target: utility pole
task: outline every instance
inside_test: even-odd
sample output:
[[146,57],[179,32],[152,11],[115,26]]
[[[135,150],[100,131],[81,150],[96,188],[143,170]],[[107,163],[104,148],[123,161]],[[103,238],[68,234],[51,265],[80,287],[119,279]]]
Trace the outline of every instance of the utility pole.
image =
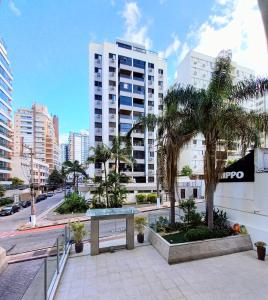
[[31,203],[31,217],[30,215],[31,226],[34,227],[36,226],[36,213],[35,200],[34,183],[34,176],[33,159],[34,154],[32,148],[26,145],[24,145],[22,146],[30,151],[29,156],[30,154],[30,180],[29,185],[30,185]]

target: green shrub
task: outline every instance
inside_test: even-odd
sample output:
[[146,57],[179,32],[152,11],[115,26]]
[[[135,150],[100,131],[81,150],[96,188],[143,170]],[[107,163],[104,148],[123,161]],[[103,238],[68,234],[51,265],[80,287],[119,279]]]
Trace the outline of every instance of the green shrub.
[[146,194],[139,193],[137,194],[136,195],[136,199],[137,203],[145,203],[146,201]]
[[79,196],[77,193],[72,193],[70,196],[66,197],[62,205],[56,209],[56,213],[57,211],[59,214],[78,213],[82,213],[86,212],[89,207],[84,198],[84,197]]
[[90,208],[95,209],[101,209],[106,208],[106,204],[104,202],[100,202],[98,199],[98,196],[96,195],[94,195],[92,200],[91,203]]
[[196,212],[196,204],[194,200],[193,199],[190,199],[182,201],[179,204],[179,208],[183,210],[184,215],[185,216],[181,217],[182,221],[186,224],[187,227],[195,227],[201,224],[202,222],[202,216],[200,213]]
[[10,204],[14,203],[13,202],[13,199],[9,198],[1,198],[0,201],[0,206],[4,206]]
[[196,227],[198,228],[193,228],[188,230],[185,234],[184,236],[187,241],[195,241],[207,239],[216,238],[220,238],[225,237],[230,235],[230,231],[225,229],[218,229],[210,230],[209,228],[205,227]]
[[157,194],[153,193],[149,193],[151,194],[147,194],[147,201],[151,203],[156,203],[157,201]]

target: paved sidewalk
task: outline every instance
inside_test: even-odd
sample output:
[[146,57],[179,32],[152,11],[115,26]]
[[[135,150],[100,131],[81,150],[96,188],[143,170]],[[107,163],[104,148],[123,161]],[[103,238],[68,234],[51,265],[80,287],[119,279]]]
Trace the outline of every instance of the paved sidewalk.
[[267,279],[268,275],[268,262],[261,262],[256,259],[256,252],[252,251],[239,253],[191,262],[169,265],[151,245],[143,247],[138,247],[133,250],[124,250],[94,256],[86,255],[78,257],[72,257],[68,260],[55,300],[107,300],[126,300],[141,299],[148,300],[152,299],[167,300],[172,299],[177,300],[181,299],[198,300],[246,300],[267,299],[268,291]]

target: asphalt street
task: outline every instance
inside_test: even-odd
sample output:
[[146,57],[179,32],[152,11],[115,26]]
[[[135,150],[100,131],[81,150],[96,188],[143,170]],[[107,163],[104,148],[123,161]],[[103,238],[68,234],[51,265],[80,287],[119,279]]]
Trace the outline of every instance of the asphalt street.
[[[3,232],[13,231],[17,229],[20,226],[28,222],[29,220],[30,215],[31,207],[27,207],[16,213],[10,216],[4,216],[0,217],[0,233]],[[36,212],[37,216],[39,215],[60,201],[63,197],[63,193],[60,193],[56,194],[52,197],[48,197],[47,199],[42,201],[38,203],[36,203]]]

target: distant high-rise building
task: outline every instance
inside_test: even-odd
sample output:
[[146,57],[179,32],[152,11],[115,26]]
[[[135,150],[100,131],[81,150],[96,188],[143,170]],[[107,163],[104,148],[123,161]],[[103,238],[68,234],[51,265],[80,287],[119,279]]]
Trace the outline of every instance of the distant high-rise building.
[[[89,76],[90,104],[90,146],[95,146],[101,143],[111,146],[112,142],[116,136],[125,136],[139,118],[150,113],[157,115],[162,112],[163,106],[162,102],[167,85],[167,68],[166,61],[160,58],[158,54],[147,50],[141,45],[120,40],[117,40],[115,44],[106,42],[102,44],[91,43],[89,47]],[[156,172],[157,168],[156,145],[156,129],[145,129],[140,128],[135,130],[132,134],[133,156],[137,163],[132,166],[128,166],[121,162],[119,167],[135,184],[137,189],[139,184],[141,189],[151,190],[156,188]],[[89,169],[90,176],[102,176],[101,164],[96,163],[95,167],[91,165]],[[107,171],[114,169],[113,161],[110,160]]]
[[61,144],[60,145],[60,161],[62,165],[64,162],[69,160],[69,144],[65,143]]
[[26,109],[22,108],[17,110],[14,117],[14,156],[20,156],[29,150],[23,147],[24,144],[32,148],[34,153],[34,158],[41,161],[45,162],[49,165],[49,169],[50,173],[54,168],[59,168],[59,155],[58,132],[58,120],[56,116],[52,117],[48,112],[47,107],[39,104],[34,104],[31,109]]
[[8,57],[7,49],[4,42],[0,38],[0,184],[8,184],[11,172],[12,143],[12,120],[11,116],[12,108],[11,106],[12,98],[11,94],[13,89],[12,84],[13,78],[10,67],[10,63]]
[[[176,83],[184,85],[191,85],[198,89],[200,88],[207,89],[210,82],[212,73],[214,70],[216,58],[194,51],[190,51],[182,61],[177,70],[177,74]],[[204,175],[204,156],[206,148],[205,144],[205,140],[202,134],[199,134],[187,144],[181,152],[179,163],[180,168],[186,165],[189,165],[193,171],[193,174],[198,175]],[[255,78],[254,71],[245,67],[239,65],[232,61],[233,69],[233,78],[235,82],[246,79],[250,79]],[[233,150],[229,149],[227,154],[230,159],[236,159],[240,157],[240,147],[239,143],[235,143]],[[256,99],[250,99],[242,105],[248,110],[255,110]]]
[[68,148],[69,152],[68,154],[68,158],[71,162],[76,160],[80,162],[82,164],[84,164],[88,158],[89,154],[89,136],[88,132],[83,131],[79,133],[71,132],[70,131],[69,138],[69,143]]

